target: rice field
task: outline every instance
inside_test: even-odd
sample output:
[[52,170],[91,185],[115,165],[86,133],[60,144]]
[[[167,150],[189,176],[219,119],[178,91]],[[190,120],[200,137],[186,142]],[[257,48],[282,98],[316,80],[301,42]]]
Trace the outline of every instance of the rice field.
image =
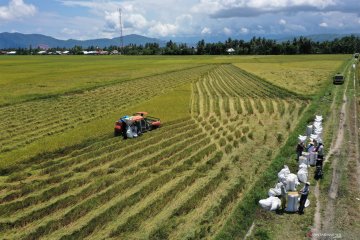
[[[44,153],[30,157],[7,169],[5,163],[0,181],[0,239],[214,239],[224,227],[232,213],[248,191],[254,187],[259,175],[264,173],[280,150],[306,110],[311,100],[303,95],[277,85],[229,63],[211,63],[140,78],[76,93],[62,95],[52,98],[27,101],[0,107],[1,116],[0,156],[14,156],[26,146],[76,129],[99,119],[115,109],[120,112],[139,105],[144,106],[166,99],[166,111],[175,110],[178,103],[165,96],[187,90],[182,86],[191,86],[188,97],[182,105],[186,114],[164,122],[161,128],[145,134],[139,138],[124,140],[111,136],[112,126],[108,128],[108,132],[80,145],[72,145],[59,151]],[[24,128],[24,119],[28,127]]]

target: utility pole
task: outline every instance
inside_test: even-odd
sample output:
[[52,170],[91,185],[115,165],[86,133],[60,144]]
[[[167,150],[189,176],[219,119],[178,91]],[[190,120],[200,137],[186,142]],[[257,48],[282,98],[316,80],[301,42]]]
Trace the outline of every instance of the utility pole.
[[120,53],[123,54],[123,34],[122,19],[122,9],[120,8],[118,9],[119,15],[120,31]]

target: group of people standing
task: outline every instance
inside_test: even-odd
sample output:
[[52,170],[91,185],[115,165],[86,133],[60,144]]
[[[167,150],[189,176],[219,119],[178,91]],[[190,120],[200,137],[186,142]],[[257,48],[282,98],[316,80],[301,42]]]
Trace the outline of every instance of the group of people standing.
[[[321,178],[322,178],[322,169],[324,157],[324,146],[322,142],[323,141],[317,141],[313,139],[305,146],[304,142],[302,141],[299,142],[296,148],[297,157],[297,161],[299,161],[300,156],[302,156],[303,152],[314,153],[316,153],[316,169],[314,177],[317,180]],[[308,195],[310,191],[310,183],[306,182],[305,186],[298,192],[302,195],[301,196],[299,204],[299,214],[303,214],[304,212],[304,208]]]
[[297,146],[296,149],[297,156],[297,160],[298,162],[301,155],[302,157],[302,153],[306,151],[306,152],[310,153],[312,152],[317,153],[316,166],[321,166],[322,168],[324,156],[324,146],[322,142],[321,141],[317,142],[315,139],[311,141],[305,146],[304,142],[300,141]]

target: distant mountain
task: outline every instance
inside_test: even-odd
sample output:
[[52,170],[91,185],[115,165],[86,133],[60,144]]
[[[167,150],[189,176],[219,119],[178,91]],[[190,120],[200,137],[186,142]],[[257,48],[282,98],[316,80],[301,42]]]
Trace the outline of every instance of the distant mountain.
[[[360,33],[352,33],[348,34],[319,34],[303,36],[310,39],[315,42],[319,42],[332,41],[336,39],[340,39],[347,36],[353,35],[357,37],[360,37]],[[299,38],[299,36],[293,36],[291,37],[286,37],[279,39],[276,40],[279,42],[293,41],[294,37]]]
[[[37,48],[38,46],[59,47],[71,48],[76,45],[85,48],[92,46],[97,46],[102,48],[107,47],[112,45],[119,46],[120,44],[120,37],[110,39],[102,38],[104,39],[83,40],[85,41],[71,39],[67,40],[61,40],[51,37],[39,34],[33,34],[11,33],[5,32],[0,34],[0,49],[21,48],[30,48],[28,47]],[[138,35],[132,34],[123,37],[124,46],[131,44],[144,45],[147,43],[157,43],[161,46],[165,46],[165,41],[154,38],[150,38]]]

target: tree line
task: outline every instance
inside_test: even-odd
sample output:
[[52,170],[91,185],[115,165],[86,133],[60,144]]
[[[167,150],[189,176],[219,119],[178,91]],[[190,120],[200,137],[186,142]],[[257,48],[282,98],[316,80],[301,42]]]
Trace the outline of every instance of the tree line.
[[[295,38],[291,40],[279,42],[275,40],[257,37],[253,37],[250,41],[239,40],[230,38],[223,42],[211,43],[206,43],[205,40],[201,40],[194,46],[190,46],[184,43],[177,43],[170,40],[163,47],[156,43],[149,43],[142,45],[130,44],[121,48],[117,46],[111,46],[101,49],[110,53],[118,51],[120,54],[131,55],[222,55],[226,54],[243,55],[281,55],[304,54],[349,54],[360,51],[360,37],[352,35],[328,41],[318,42],[305,37]],[[98,51],[99,48],[95,46],[84,48],[80,46],[75,46],[69,49],[63,48],[51,48],[46,51],[54,53],[57,51],[69,51],[69,54],[77,55],[84,54],[84,51]],[[17,54],[24,55],[36,54],[43,49],[38,48],[34,49],[30,48],[8,49],[17,51]]]

